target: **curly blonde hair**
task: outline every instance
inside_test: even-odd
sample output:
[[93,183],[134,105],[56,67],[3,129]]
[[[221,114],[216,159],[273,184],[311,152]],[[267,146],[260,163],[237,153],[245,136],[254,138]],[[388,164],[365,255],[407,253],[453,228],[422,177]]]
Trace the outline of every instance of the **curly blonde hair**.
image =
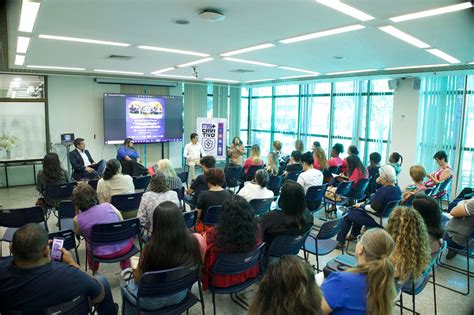
[[386,228],[387,232],[391,235],[395,242],[395,248],[392,254],[392,261],[395,263],[396,275],[402,282],[411,278],[415,279],[420,276],[427,266],[431,259],[430,252],[429,237],[426,226],[422,217],[415,209],[398,205],[393,211],[390,217]]

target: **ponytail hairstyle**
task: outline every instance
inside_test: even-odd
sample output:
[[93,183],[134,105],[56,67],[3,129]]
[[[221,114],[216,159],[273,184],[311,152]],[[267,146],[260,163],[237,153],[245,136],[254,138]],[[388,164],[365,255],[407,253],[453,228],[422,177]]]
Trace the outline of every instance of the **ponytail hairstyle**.
[[116,159],[111,159],[107,161],[105,171],[104,169],[103,178],[105,180],[109,180],[120,171],[121,167],[121,166],[120,162]]
[[363,253],[366,263],[348,270],[350,272],[361,273],[367,275],[367,314],[379,315],[392,314],[393,302],[396,296],[394,277],[394,268],[389,258],[392,251],[395,245],[394,241],[390,235],[384,230],[380,228],[374,228],[364,232],[357,246],[363,246]]
[[396,163],[400,165],[400,167],[403,163],[403,158],[398,152],[394,152],[390,155],[389,160],[389,162],[392,163]]

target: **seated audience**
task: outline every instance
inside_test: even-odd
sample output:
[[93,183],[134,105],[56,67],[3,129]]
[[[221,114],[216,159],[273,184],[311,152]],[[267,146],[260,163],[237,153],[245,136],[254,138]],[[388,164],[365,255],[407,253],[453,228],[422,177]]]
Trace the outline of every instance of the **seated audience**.
[[264,165],[263,161],[260,156],[260,149],[259,145],[255,144],[251,146],[251,156],[246,159],[244,163],[244,170],[245,174],[247,174],[250,167],[251,166],[262,166]]
[[473,235],[474,231],[474,198],[471,199],[459,201],[455,207],[451,209],[450,214],[451,217],[445,226],[446,233],[444,239],[447,243],[449,248],[445,258],[450,259],[455,257],[458,251],[451,249],[464,249],[466,246],[466,239]]
[[123,146],[120,147],[117,152],[117,159],[121,163],[123,175],[124,174],[132,176],[136,176],[147,175],[148,173],[147,169],[143,165],[139,163],[139,153],[134,149],[133,142],[132,138],[126,138],[124,141]]
[[[346,158],[347,164],[347,173],[348,177],[347,180],[352,181],[353,181],[352,188],[355,188],[360,180],[361,179],[367,179],[369,176],[368,172],[366,168],[363,164],[359,157],[356,155],[351,155]],[[342,173],[341,176],[343,175]]]
[[273,154],[274,152],[277,163],[279,164],[286,161],[286,159],[281,150],[282,150],[282,144],[279,140],[275,140],[272,145],[273,150]]
[[[349,156],[354,155],[358,156],[359,154],[358,148],[354,145],[350,145],[347,150],[348,157]],[[347,157],[342,161],[339,172],[345,174],[347,171]]]
[[297,151],[292,151],[289,162],[286,167],[285,174],[286,177],[289,172],[299,172],[303,171],[303,168],[301,162],[301,156],[302,156],[301,152]]
[[323,181],[323,175],[321,171],[314,168],[314,161],[313,156],[310,152],[306,152],[301,157],[303,168],[303,172],[299,174],[297,181],[304,189],[305,194],[309,187],[322,185]]
[[[121,287],[122,299],[127,299],[132,305],[136,305],[136,298],[140,281],[143,274],[147,272],[157,271],[175,268],[180,266],[201,264],[206,250],[206,242],[200,234],[191,232],[186,226],[182,213],[176,204],[170,201],[166,201],[157,206],[153,214],[153,233],[141,252],[137,268],[133,270],[132,274],[126,272],[122,272],[122,276],[128,280],[127,285]],[[186,290],[163,297],[151,298],[140,298],[140,305],[141,309],[154,310],[179,303],[186,297]],[[135,307],[131,308],[128,304],[125,304],[124,314],[136,314]]]
[[[270,211],[261,217],[260,221],[260,225],[264,241],[268,250],[274,238],[281,235],[287,235],[291,236],[302,235],[310,229],[313,225],[313,216],[306,206],[305,192],[301,185],[293,181],[287,181],[283,186],[280,195],[278,207],[283,210]],[[311,153],[307,153],[311,156]]]
[[50,259],[50,247],[48,243],[48,232],[38,224],[30,223],[18,229],[14,234],[10,249],[13,256],[2,259],[0,266],[0,314],[46,314],[47,308],[71,301],[79,296],[83,296],[90,299],[92,305],[96,305],[97,314],[117,314],[118,305],[114,304],[110,286],[106,278],[101,275],[93,277],[86,273],[81,268],[74,260],[69,252],[63,248],[61,249],[62,255],[61,263]]
[[67,171],[63,170],[60,163],[58,155],[55,153],[49,153],[44,156],[42,163],[42,170],[39,171],[37,175],[36,190],[44,197],[45,205],[49,206],[53,206],[59,201],[48,198],[46,194],[45,196],[46,185],[60,184],[65,183],[69,181]]
[[448,164],[448,157],[445,151],[438,151],[433,157],[440,168],[433,173],[426,176],[430,179],[425,182],[425,186],[428,187],[433,187],[440,182],[444,181],[444,180],[452,178],[453,174],[452,170]]
[[323,314],[321,310],[321,300],[322,296],[320,288],[316,285],[314,271],[310,264],[305,261],[294,256],[283,256],[277,261],[269,265],[267,272],[262,279],[259,284],[258,290],[248,311],[248,315],[264,315],[269,314],[276,315],[299,314],[307,314],[316,315]]
[[273,152],[269,152],[267,158],[267,164],[265,168],[269,175],[276,176],[279,174],[279,163],[277,154],[276,154]]
[[374,152],[369,155],[369,165],[367,168],[368,173],[371,180],[368,187],[367,188],[367,194],[369,195],[373,193],[377,190],[378,186],[376,181],[379,176],[379,168],[381,167],[380,163],[382,158],[380,154],[378,152]]
[[[94,273],[99,270],[99,264],[96,260],[93,265],[90,250],[90,244],[92,229],[93,225],[119,222],[123,220],[121,213],[115,207],[108,203],[98,204],[98,199],[97,194],[90,185],[83,183],[79,183],[75,188],[72,195],[72,202],[76,209],[76,215],[73,219],[75,235],[82,235],[86,241],[86,250],[90,253],[87,255],[89,267]],[[112,244],[94,246],[94,256],[101,258],[108,259],[122,256],[130,251],[134,244],[134,240],[131,239]],[[121,269],[125,269],[130,267],[130,259],[125,259],[120,262]]]
[[235,137],[232,141],[232,143],[228,150],[229,162],[230,166],[242,166],[243,162],[243,157],[246,153],[245,147],[244,147],[240,138],[239,137]]
[[254,199],[258,199],[273,198],[274,196],[273,191],[267,189],[266,186],[269,180],[268,173],[264,170],[257,170],[254,180],[245,182],[244,187],[237,194],[242,197],[249,202]]
[[331,158],[328,161],[328,166],[331,167],[335,167],[335,166],[339,167],[343,164],[343,160],[338,156],[345,151],[342,144],[338,143],[336,143],[332,148],[331,154]]
[[74,180],[78,181],[84,178],[87,179],[93,179],[100,178],[104,172],[105,166],[105,161],[101,160],[96,163],[92,158],[88,150],[85,150],[85,143],[83,138],[76,138],[73,142],[76,149],[71,151],[69,154],[69,160],[71,164],[73,170],[72,177]]
[[441,225],[441,211],[439,207],[438,202],[433,198],[429,196],[422,194],[417,194],[414,199],[412,203],[412,207],[419,212],[425,223],[430,239],[430,248],[432,254],[437,252],[442,244],[442,239],[444,235],[443,229]]
[[175,204],[179,207],[180,203],[176,192],[169,189],[169,186],[167,178],[162,171],[157,171],[154,176],[152,176],[150,183],[150,191],[143,193],[137,214],[137,216],[140,220],[140,224],[151,233],[153,226],[153,220],[154,214],[156,207],[162,203],[167,201],[171,202]]
[[394,152],[390,154],[389,159],[389,165],[391,165],[394,169],[396,173],[397,178],[402,169],[403,159],[403,158],[398,152]]
[[217,260],[220,253],[245,253],[254,250],[261,242],[260,231],[254,213],[250,208],[248,202],[240,196],[233,195],[224,201],[222,211],[217,225],[208,229],[205,235],[207,246],[203,271],[202,283],[205,291],[213,282],[215,287],[224,288],[244,282],[248,279],[257,277],[259,273],[259,266],[254,267],[242,273],[230,275],[214,275],[214,277],[209,273],[213,268]]
[[328,168],[328,163],[324,149],[321,147],[316,147],[314,143],[313,145],[314,163],[314,168],[319,170],[322,171]]
[[428,234],[425,223],[418,211],[410,207],[398,206],[393,211],[389,219],[386,230],[392,237],[395,242],[395,247],[390,258],[395,267],[395,277],[400,284],[410,279],[417,279],[427,267],[431,258],[430,253],[431,253]]
[[295,142],[295,150],[301,152],[299,153],[303,153],[304,151],[304,145],[302,140],[298,139]]
[[423,166],[419,165],[415,165],[411,166],[409,171],[413,184],[407,186],[403,192],[402,200],[401,204],[405,204],[405,203],[410,201],[417,194],[422,193],[427,189],[423,183],[424,179],[426,176],[426,172]]
[[216,159],[212,156],[206,156],[200,159],[200,163],[203,170],[203,174],[199,175],[192,183],[190,187],[187,189],[185,198],[188,203],[196,204],[196,203],[201,192],[208,190],[208,185],[205,178],[205,175],[209,169],[214,168],[216,164]]
[[[173,190],[181,188],[183,184],[180,178],[178,177],[176,172],[170,160],[168,159],[162,159],[156,164],[156,168],[154,164],[154,168],[155,174],[157,171],[161,171],[166,177],[168,181],[169,187],[169,189]],[[146,190],[147,191],[149,190],[149,186]]]
[[185,162],[189,167],[189,176],[193,181],[195,178],[195,169],[196,165],[200,165],[200,159],[205,153],[202,147],[198,141],[199,141],[197,133],[191,133],[190,137],[191,141],[184,147],[184,151],[183,156],[185,158]]
[[357,259],[357,266],[344,272],[333,272],[329,276],[322,284],[321,289],[323,293],[322,306],[323,313],[328,314],[392,314],[396,293],[394,280],[394,268],[389,259],[389,257],[394,247],[394,242],[391,236],[382,229],[375,228],[369,230],[359,239],[355,249],[355,255]]
[[342,248],[348,233],[351,229],[351,235],[346,239],[353,240],[360,234],[361,228],[363,225],[367,228],[376,227],[380,227],[379,223],[380,217],[388,203],[392,201],[400,200],[401,196],[401,190],[395,183],[396,177],[394,168],[388,164],[379,169],[379,181],[382,186],[378,189],[369,202],[356,204],[348,210],[348,213],[344,219],[341,229],[337,236],[338,248]]
[[115,159],[110,159],[112,160],[107,161],[105,170],[103,174],[103,178],[98,181],[97,186],[97,191],[99,203],[110,203],[112,196],[122,194],[130,194],[135,192],[135,189],[132,177],[128,175],[121,175],[121,166],[119,161]]

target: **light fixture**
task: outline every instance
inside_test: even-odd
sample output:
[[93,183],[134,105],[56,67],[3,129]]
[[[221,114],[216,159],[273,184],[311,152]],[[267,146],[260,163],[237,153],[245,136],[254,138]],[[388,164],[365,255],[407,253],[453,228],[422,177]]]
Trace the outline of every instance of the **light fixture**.
[[27,51],[29,45],[30,39],[30,37],[18,36],[17,44],[17,48],[16,52],[19,53],[25,54]]
[[434,64],[430,65],[426,65],[408,66],[396,67],[386,68],[382,69],[387,71],[394,70],[413,69],[422,68],[442,67],[449,66],[449,64],[448,64]]
[[469,62],[469,64],[474,64],[474,60],[473,62]]
[[282,69],[294,71],[299,72],[306,73],[314,75],[319,75],[320,73],[318,72],[306,70],[298,68],[289,67],[283,66],[279,66],[280,69]]
[[170,68],[166,68],[152,72],[151,73],[151,74],[155,75],[153,74],[158,74],[174,70],[177,68],[173,67],[168,67]]
[[116,74],[123,74],[138,75],[142,75],[145,73],[141,72],[124,71],[118,70],[111,70],[97,69],[92,70],[95,72],[111,73]]
[[20,86],[21,84],[21,82],[17,81],[11,81],[9,88],[15,88]]
[[184,50],[174,49],[151,46],[150,46],[141,45],[137,47],[140,49],[141,49],[166,52],[173,53],[188,55],[199,56],[203,57],[207,57],[210,55],[208,54],[202,53]]
[[413,13],[399,16],[391,18],[389,19],[393,22],[399,22],[416,19],[432,16],[439,15],[471,8],[473,6],[471,2],[465,2],[463,3],[457,4],[449,6]]
[[196,80],[197,78],[193,76],[176,75],[164,74],[157,74],[155,75],[159,77],[172,78],[176,78],[185,79]]
[[275,47],[275,45],[270,43],[266,43],[264,44],[258,45],[245,48],[227,52],[222,54],[220,54],[220,56],[227,57],[243,53],[253,51],[264,49],[272,47]]
[[221,21],[225,19],[225,15],[217,10],[213,9],[206,9],[199,14],[199,17],[204,20],[212,22],[217,22]]
[[25,60],[25,56],[23,55],[16,55],[15,58],[15,65],[23,66],[21,65],[23,65]]
[[39,11],[40,3],[38,2],[31,2],[27,0],[23,0],[21,10],[20,21],[18,30],[21,32],[32,32],[38,12]]
[[343,33],[358,30],[365,28],[363,25],[357,24],[355,25],[348,26],[327,30],[298,36],[281,40],[279,42],[284,44],[288,44],[317,38]]
[[374,19],[375,18],[355,8],[343,3],[338,0],[317,0],[318,3],[322,4],[338,11],[345,14],[353,17],[361,21],[366,21]]
[[242,63],[251,64],[267,67],[275,67],[278,65],[266,63],[254,61],[242,59],[227,57],[224,58],[224,60],[229,61]]
[[22,81],[22,79],[18,77],[16,78],[14,78],[13,81],[19,82],[17,81]]
[[48,69],[55,70],[65,70],[80,71],[84,71],[85,69],[86,68],[71,67],[53,66],[34,65],[27,65],[28,68]]
[[271,79],[263,79],[253,80],[243,81],[246,83],[253,83],[267,81],[271,81],[276,79],[273,78],[269,78]]
[[354,70],[346,71],[334,72],[328,73],[325,75],[333,75],[346,74],[357,73],[370,72],[377,71],[377,69],[367,69],[363,70]]
[[199,64],[210,61],[214,60],[214,58],[205,58],[203,59],[202,59],[187,63],[179,65],[176,67],[182,68],[194,65]]
[[384,27],[379,27],[379,29],[393,36],[410,44],[419,48],[428,48],[431,46],[426,43],[408,34],[403,32],[396,28],[392,26],[382,26]]
[[43,34],[39,34],[39,38],[46,39],[58,40],[67,41],[78,42],[95,44],[106,45],[114,46],[127,47],[131,44],[116,42],[99,40],[80,38],[61,36]]
[[239,81],[226,79],[209,78],[204,78],[204,80],[209,81],[221,82],[228,83],[239,83]]
[[427,49],[426,51],[438,57],[451,63],[460,63],[461,61],[450,55],[438,49]]
[[297,76],[291,76],[281,77],[278,79],[282,80],[291,79],[302,78],[313,77],[316,75],[299,75]]

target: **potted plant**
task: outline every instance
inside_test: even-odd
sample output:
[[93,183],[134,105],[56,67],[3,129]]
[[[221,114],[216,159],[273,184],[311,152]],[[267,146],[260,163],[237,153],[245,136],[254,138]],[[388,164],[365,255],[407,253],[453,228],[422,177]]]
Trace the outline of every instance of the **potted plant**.
[[11,159],[11,150],[20,143],[20,139],[12,135],[7,135],[4,131],[0,136],[0,149],[1,149],[5,150],[7,155],[7,159]]

